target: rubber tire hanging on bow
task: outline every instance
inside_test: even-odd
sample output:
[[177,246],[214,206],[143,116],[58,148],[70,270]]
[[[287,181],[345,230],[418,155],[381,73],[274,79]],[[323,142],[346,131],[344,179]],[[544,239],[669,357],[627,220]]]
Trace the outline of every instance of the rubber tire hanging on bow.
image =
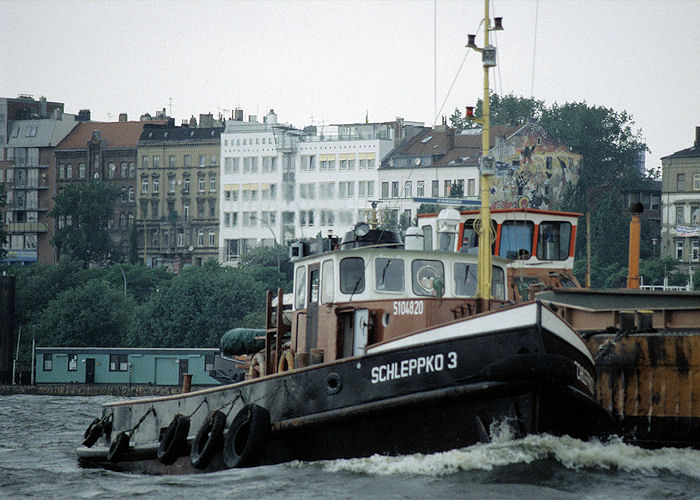
[[82,442],[84,446],[89,448],[93,446],[97,441],[101,435],[103,431],[103,424],[101,419],[95,418],[86,430],[84,434],[84,438]]
[[265,408],[251,403],[240,410],[230,425],[225,437],[223,456],[226,467],[231,468],[246,467],[258,465],[263,454],[268,440],[271,424],[269,412]]
[[158,460],[165,465],[171,465],[178,457],[187,453],[187,438],[190,426],[190,419],[181,414],[176,414],[162,437],[157,454]]
[[216,453],[221,447],[223,443],[223,433],[225,428],[226,416],[223,412],[216,410],[209,415],[200,429],[191,445],[190,458],[192,465],[197,469],[203,469],[207,467]]
[[107,459],[111,462],[117,462],[128,449],[129,446],[130,436],[126,431],[121,431],[117,436],[111,444],[109,451],[107,455]]

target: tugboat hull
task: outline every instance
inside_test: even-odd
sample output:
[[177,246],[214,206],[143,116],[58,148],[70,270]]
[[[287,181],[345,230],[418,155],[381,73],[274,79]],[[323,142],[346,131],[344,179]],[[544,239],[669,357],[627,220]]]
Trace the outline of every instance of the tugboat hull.
[[[80,464],[154,473],[183,473],[195,470],[185,456],[166,466],[158,462],[156,454],[163,433],[177,413],[191,417],[189,444],[211,412],[218,409],[226,414],[226,428],[230,427],[237,413],[253,403],[269,412],[271,426],[257,463],[268,464],[294,460],[313,460],[356,457],[381,454],[429,453],[462,447],[490,440],[495,425],[508,425],[515,436],[543,432],[586,438],[602,430],[612,430],[612,420],[596,403],[593,392],[594,368],[587,350],[564,340],[561,332],[550,331],[545,325],[559,319],[549,310],[533,303],[441,326],[376,347],[366,355],[264,377],[229,386],[170,397],[106,405],[103,416],[113,415],[111,434],[104,434],[96,447],[78,449]],[[141,420],[141,424],[131,432],[131,446],[118,460],[107,461],[108,446],[119,432],[131,430]],[[214,458],[204,471],[226,468],[221,451],[224,444],[221,438]],[[510,316],[517,316],[523,326],[507,328]],[[485,318],[491,325],[491,331],[483,331]],[[532,323],[521,320],[531,315]],[[560,319],[557,328],[567,325]],[[542,312],[548,319],[541,322]]]

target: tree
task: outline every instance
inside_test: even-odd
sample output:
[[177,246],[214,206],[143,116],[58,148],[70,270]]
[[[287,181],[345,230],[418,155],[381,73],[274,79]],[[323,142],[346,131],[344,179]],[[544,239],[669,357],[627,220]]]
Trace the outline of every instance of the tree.
[[7,239],[5,230],[4,225],[4,215],[5,213],[3,209],[5,205],[6,201],[6,197],[5,188],[4,184],[0,184],[0,260],[4,259],[7,253],[6,245]]
[[262,267],[267,268],[276,275],[278,262],[280,275],[278,279],[269,280],[270,289],[285,288],[293,279],[293,272],[294,266],[289,257],[287,247],[283,245],[276,245],[271,247],[259,245],[242,255],[239,267],[243,268]]
[[[536,121],[540,119],[545,108],[544,101],[535,100],[534,98],[527,98],[510,94],[504,96],[500,96],[495,93],[491,93],[489,106],[490,122],[491,125],[517,125],[524,124],[530,121]],[[467,129],[481,127],[478,123],[463,117],[459,108],[456,108],[454,113],[450,117],[450,123],[459,131]],[[483,99],[478,99],[475,109],[474,114],[477,119],[483,117]]]
[[130,229],[129,237],[128,258],[129,263],[133,264],[137,263],[139,259],[138,252],[138,231],[136,228],[136,224],[133,224]]
[[115,347],[124,345],[135,306],[134,300],[100,280],[96,279],[75,288],[64,291],[51,301],[32,323],[39,344],[43,346],[90,346]]
[[118,188],[111,184],[93,180],[86,183],[71,184],[55,197],[55,206],[50,214],[53,218],[65,221],[65,225],[57,230],[51,241],[61,254],[69,254],[86,265],[91,262],[99,262],[109,257],[114,251],[114,247],[111,241],[108,230],[108,222],[113,214],[113,205],[119,194]]
[[450,189],[449,197],[459,199],[463,198],[464,194],[463,184],[459,184],[456,182],[452,182]]

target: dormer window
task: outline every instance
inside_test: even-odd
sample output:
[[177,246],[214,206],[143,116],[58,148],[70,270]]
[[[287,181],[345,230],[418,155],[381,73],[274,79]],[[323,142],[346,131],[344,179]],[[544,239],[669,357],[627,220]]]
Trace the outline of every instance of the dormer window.
[[422,141],[420,142],[425,144],[429,142],[433,137],[434,136],[428,136],[420,140]]

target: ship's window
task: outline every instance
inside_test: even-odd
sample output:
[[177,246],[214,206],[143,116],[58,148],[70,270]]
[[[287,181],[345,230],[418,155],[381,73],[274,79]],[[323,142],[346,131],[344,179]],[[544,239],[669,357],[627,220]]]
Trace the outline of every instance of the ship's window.
[[340,260],[340,283],[341,293],[350,294],[363,293],[365,285],[364,268],[364,260],[359,257],[351,257]]
[[567,222],[544,222],[539,225],[539,231],[537,249],[537,258],[541,260],[564,260],[568,258],[570,245],[571,231],[571,224]]
[[442,287],[444,290],[444,271],[443,264],[438,261],[417,259],[412,262],[412,283],[413,291],[416,295],[425,296],[437,296],[439,291],[438,280],[442,281]]
[[503,222],[501,228],[501,232],[499,256],[511,259],[515,259],[526,260],[530,258],[532,249],[532,244],[534,232],[534,224],[530,221],[519,221],[510,220]]
[[454,293],[458,296],[473,296],[476,294],[477,284],[477,264],[455,263],[453,271],[454,275]]
[[215,356],[214,354],[205,354],[205,366],[204,368],[207,373],[213,370],[214,370],[214,366]]
[[404,263],[402,259],[378,258],[375,261],[375,285],[377,291],[394,291],[398,292],[404,290]]
[[428,251],[432,251],[432,226],[428,225],[422,227],[423,235],[424,236],[423,240],[423,244],[424,250]]
[[492,296],[497,299],[501,300],[505,300],[505,280],[503,268],[492,266]]
[[309,304],[319,304],[319,272],[318,268],[310,270],[309,275],[310,280],[309,288],[310,286],[310,291]]
[[333,301],[334,297],[334,278],[333,274],[334,268],[332,260],[325,260],[322,265],[321,290],[321,302],[325,304]]
[[[465,220],[463,233],[462,244],[459,252],[471,254],[478,254],[478,244],[479,238],[477,232],[479,221],[478,219],[470,219],[466,221]],[[492,254],[495,250],[495,246],[496,222],[491,220]]]
[[299,310],[304,309],[305,305],[306,277],[306,268],[302,266],[297,268],[296,272],[295,281],[295,309]]

